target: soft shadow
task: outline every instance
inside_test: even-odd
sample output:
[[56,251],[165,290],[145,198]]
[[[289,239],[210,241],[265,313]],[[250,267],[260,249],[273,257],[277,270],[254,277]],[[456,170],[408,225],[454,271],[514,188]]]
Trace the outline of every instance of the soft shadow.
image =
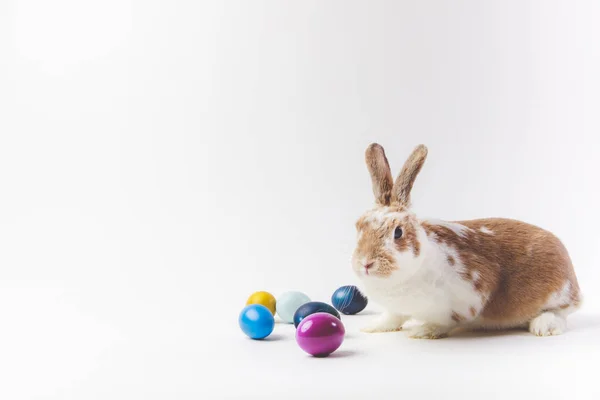
[[374,315],[378,314],[378,313],[372,310],[364,310],[356,314],[352,315],[344,315],[347,317],[359,316],[366,315]]
[[581,331],[600,328],[600,315],[576,314],[576,313],[568,317],[567,322],[567,330],[574,331]]
[[257,342],[268,342],[284,340],[284,336],[279,334],[272,334],[262,339],[254,339],[248,338],[249,340]]
[[325,358],[343,358],[355,356],[357,354],[355,351],[347,350],[342,350],[335,352],[326,357],[322,357]]
[[352,357],[358,354],[357,352],[350,350],[340,350],[326,356],[318,356],[306,355],[307,358],[321,359],[340,358]]
[[284,336],[279,334],[272,334],[270,335],[264,339],[262,340],[267,341],[279,341],[284,339]]
[[473,330],[465,330],[452,332],[449,337],[449,339],[464,339],[487,338],[499,337],[514,336],[526,336],[530,335],[527,329],[523,328],[513,328],[515,329],[493,330],[485,330],[481,329]]
[[[454,331],[450,336],[450,338],[462,339],[485,338],[490,338],[506,336],[531,336],[527,326],[519,328],[502,329],[498,330],[490,329],[462,329]],[[600,315],[577,315],[568,316],[566,332],[572,331],[573,332],[600,329]]]

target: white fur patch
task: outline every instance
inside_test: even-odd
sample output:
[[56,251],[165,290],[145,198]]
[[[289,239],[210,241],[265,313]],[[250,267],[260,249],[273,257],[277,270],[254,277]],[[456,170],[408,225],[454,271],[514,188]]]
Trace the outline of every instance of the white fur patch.
[[360,257],[362,258],[358,258],[354,261],[357,263],[357,273],[359,276],[366,275],[364,276],[368,275],[367,271],[364,267],[367,263],[367,258],[365,257]]
[[461,237],[465,237],[467,232],[471,231],[471,229],[463,225],[458,223],[441,220],[435,219],[428,219],[423,221],[433,225],[442,226],[451,230],[457,235]]
[[479,280],[480,276],[480,275],[478,271],[472,271],[471,274],[472,279],[472,283],[476,283]]
[[493,235],[494,233],[493,231],[484,226],[480,228],[480,230],[481,232],[489,235]]
[[422,339],[434,339],[443,337],[448,334],[452,327],[448,326],[441,326],[433,324],[428,323],[424,323],[411,329],[409,335],[411,338]]
[[385,218],[386,213],[384,211],[380,210],[376,210],[369,213],[367,218],[366,219],[367,222],[381,224]]
[[541,314],[537,317],[531,320],[529,328],[530,332],[538,336],[547,336],[558,335],[562,334],[565,330],[566,326],[566,320],[562,317],[551,312],[546,312]]
[[362,332],[370,333],[377,332],[388,332],[400,330],[405,322],[409,319],[408,317],[391,314],[384,312],[375,319],[368,325],[361,329]]
[[563,305],[570,304],[571,301],[570,296],[571,286],[571,282],[567,281],[560,291],[551,294],[548,299],[545,305],[544,304],[544,308],[549,310],[558,308]]
[[394,211],[386,207],[378,209],[369,212],[366,218],[366,222],[370,223],[372,226],[377,227],[381,226],[383,223],[391,219],[397,219],[399,220],[404,218],[408,214],[405,212],[400,212]]
[[[423,228],[417,231],[418,239],[422,245],[420,254],[417,258],[410,252],[402,252],[394,251],[395,260],[398,270],[394,271],[390,277],[380,278],[360,275],[364,283],[366,294],[387,311],[396,315],[404,315],[420,321],[424,321],[444,326],[451,326],[455,324],[452,318],[453,311],[468,319],[472,318],[471,307],[480,310],[483,306],[481,295],[474,288],[472,282],[465,281],[462,275],[465,269],[455,248],[429,240]],[[454,257],[454,265],[450,265],[448,261],[448,255]]]

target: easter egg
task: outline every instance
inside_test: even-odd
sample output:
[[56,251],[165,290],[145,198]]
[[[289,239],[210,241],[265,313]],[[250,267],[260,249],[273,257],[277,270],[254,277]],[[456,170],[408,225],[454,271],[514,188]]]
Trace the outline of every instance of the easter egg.
[[297,328],[299,324],[303,319],[312,314],[319,312],[325,312],[330,314],[334,316],[339,319],[341,319],[340,315],[336,309],[327,303],[314,301],[315,302],[309,302],[304,304],[297,309],[294,315],[293,320],[295,327]]
[[238,319],[239,326],[247,336],[253,339],[262,339],[271,334],[274,328],[274,323],[275,323],[273,315],[268,308],[260,304],[252,304],[245,307],[241,312]]
[[271,293],[264,291],[259,291],[252,294],[247,300],[246,305],[255,304],[260,304],[266,307],[271,311],[272,315],[275,315],[276,309],[276,302],[275,298]]
[[317,357],[326,357],[338,349],[344,340],[345,328],[341,320],[328,313],[323,312],[319,312],[310,315],[303,319],[299,324],[296,331],[296,340],[299,347],[307,353]]
[[310,302],[310,298],[305,294],[301,292],[295,291],[289,291],[282,294],[277,300],[277,308],[276,306],[277,313],[282,320],[287,323],[293,323],[294,314],[299,307],[306,303]]
[[352,285],[347,285],[339,288],[334,292],[331,299],[334,307],[342,313],[348,315],[359,313],[361,311],[367,306],[368,302],[367,297],[363,295],[357,287]]

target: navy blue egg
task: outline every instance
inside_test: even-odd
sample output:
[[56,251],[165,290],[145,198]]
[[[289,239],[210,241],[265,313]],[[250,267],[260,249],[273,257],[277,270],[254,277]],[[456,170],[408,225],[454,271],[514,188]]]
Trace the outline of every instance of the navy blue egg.
[[301,321],[308,316],[315,313],[320,312],[324,312],[332,315],[341,320],[341,317],[337,310],[329,304],[322,302],[313,301],[304,304],[297,309],[294,315],[293,320],[295,327],[297,328]]
[[344,314],[349,315],[356,314],[363,310],[368,305],[368,301],[367,297],[363,295],[357,287],[352,285],[347,285],[339,288],[334,292],[331,299],[334,307]]

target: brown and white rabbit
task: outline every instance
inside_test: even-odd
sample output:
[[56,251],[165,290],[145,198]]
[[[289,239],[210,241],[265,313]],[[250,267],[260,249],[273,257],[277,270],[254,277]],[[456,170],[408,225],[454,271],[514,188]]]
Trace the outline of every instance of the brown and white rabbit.
[[413,319],[424,322],[411,331],[411,338],[444,338],[456,327],[477,328],[495,328],[528,327],[536,336],[559,335],[566,329],[566,317],[580,307],[581,297],[578,282],[567,251],[559,239],[551,233],[535,226],[517,220],[494,218],[451,222],[438,220],[420,220],[410,210],[410,195],[413,184],[427,157],[427,148],[422,145],[415,148],[394,183],[384,150],[379,144],[371,144],[366,151],[366,162],[371,175],[376,206],[362,215],[356,223],[358,234],[357,246],[352,256],[353,269],[362,280],[367,296],[386,310],[363,332],[385,332],[401,330],[406,321]]

